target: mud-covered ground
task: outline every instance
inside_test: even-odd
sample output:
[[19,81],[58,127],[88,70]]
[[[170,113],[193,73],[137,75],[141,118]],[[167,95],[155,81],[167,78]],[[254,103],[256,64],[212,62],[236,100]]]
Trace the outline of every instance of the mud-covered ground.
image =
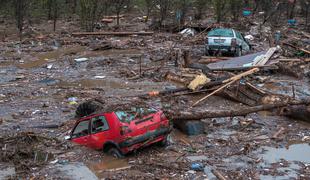
[[[197,40],[170,33],[156,33],[152,36],[108,37],[72,37],[66,23],[62,23],[62,34],[46,32],[26,37],[21,45],[13,33],[0,42],[0,124],[1,134],[0,179],[10,178],[59,179],[204,179],[214,179],[217,171],[228,179],[310,179],[310,127],[309,123],[278,116],[273,112],[266,111],[250,114],[244,117],[203,119],[206,134],[194,136],[188,136],[176,129],[173,130],[169,145],[165,148],[154,145],[130,154],[124,159],[114,159],[100,152],[73,144],[64,140],[65,136],[73,126],[75,120],[75,111],[78,104],[93,98],[100,98],[108,105],[114,103],[130,103],[134,101],[142,101],[136,96],[153,91],[160,91],[183,86],[165,79],[167,72],[177,72],[181,69],[175,66],[173,53],[183,49],[189,49],[194,61],[198,61],[204,50],[203,44]],[[249,79],[258,87],[270,92],[292,96],[292,86],[294,85],[296,98],[310,97],[309,77],[303,77],[299,79],[274,72],[265,72]],[[191,104],[206,94],[166,97],[157,97],[143,100],[151,106],[171,108],[177,111],[189,110]],[[212,96],[196,108],[202,110],[212,110],[238,108],[243,108],[244,105],[216,96]],[[259,38],[253,51],[258,51],[266,48],[266,43]],[[201,163],[203,168],[199,170],[192,170],[191,165],[196,162]],[[271,137],[282,128],[284,130],[276,140]],[[89,58],[85,61],[77,63],[76,58]],[[94,50],[108,45],[109,49]],[[146,27],[140,25],[141,30]],[[37,28],[38,32],[43,29]]]

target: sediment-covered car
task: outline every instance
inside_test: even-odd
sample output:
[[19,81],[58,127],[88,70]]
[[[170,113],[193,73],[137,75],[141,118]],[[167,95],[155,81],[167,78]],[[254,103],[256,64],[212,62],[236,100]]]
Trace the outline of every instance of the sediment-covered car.
[[152,108],[132,108],[128,110],[99,113],[94,113],[78,120],[67,138],[78,144],[103,151],[115,157],[121,157],[126,154],[139,148],[155,143],[162,145],[165,145],[167,141],[167,137],[171,130],[170,123],[162,111]]

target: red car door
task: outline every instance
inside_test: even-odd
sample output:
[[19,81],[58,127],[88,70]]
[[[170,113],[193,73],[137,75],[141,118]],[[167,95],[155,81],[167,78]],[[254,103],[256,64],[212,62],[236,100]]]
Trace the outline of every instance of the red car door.
[[88,146],[89,144],[89,140],[90,134],[89,127],[90,119],[85,119],[87,120],[83,120],[77,123],[75,127],[72,132],[71,136],[71,140],[76,143],[81,145],[85,145]]
[[109,141],[113,141],[113,139],[111,137],[112,133],[110,132],[111,126],[104,115],[98,115],[93,117],[92,116],[90,124],[91,134],[89,138],[89,142],[88,146],[95,149],[102,149],[105,142]]

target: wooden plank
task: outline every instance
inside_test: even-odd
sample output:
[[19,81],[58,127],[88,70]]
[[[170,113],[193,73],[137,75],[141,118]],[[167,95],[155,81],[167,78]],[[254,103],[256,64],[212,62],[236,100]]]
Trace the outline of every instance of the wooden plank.
[[271,47],[263,57],[258,59],[258,60],[253,62],[253,66],[261,66],[265,65],[277,50],[277,47],[273,47],[272,49]]

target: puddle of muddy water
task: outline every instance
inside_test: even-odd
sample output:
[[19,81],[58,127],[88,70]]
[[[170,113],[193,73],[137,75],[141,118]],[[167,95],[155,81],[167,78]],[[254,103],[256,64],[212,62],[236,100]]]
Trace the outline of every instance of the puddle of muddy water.
[[108,49],[110,50],[98,51],[93,51],[85,52],[84,56],[82,57],[90,57],[107,56],[136,56],[138,57],[142,55],[142,52],[140,50],[134,49]]
[[[286,147],[277,148],[269,147],[262,147],[260,151],[263,151],[262,155],[258,155],[264,160],[263,162],[259,164],[267,173],[261,174],[260,177],[262,179],[289,179],[294,178],[292,179],[297,179],[299,175],[300,165],[299,167],[298,162],[300,162],[308,164],[310,163],[310,144],[306,143],[302,144],[290,144]],[[290,162],[289,163],[287,167],[279,167],[276,169],[279,174],[275,175],[270,175],[268,174],[268,169],[273,169],[271,164],[280,163],[282,159],[283,160]]]
[[108,156],[106,156],[102,161],[93,163],[89,163],[88,166],[89,167],[93,170],[97,172],[98,171],[113,169],[116,169],[125,167],[129,166],[128,164],[128,160],[126,159],[120,159]]
[[16,67],[28,69],[30,68],[39,67],[49,62],[49,60],[53,59],[57,59],[56,60],[64,56],[72,54],[75,54],[82,51],[85,51],[85,47],[79,46],[75,46],[77,47],[63,48],[53,51],[49,52],[40,54],[35,57],[33,61],[26,61],[26,63],[16,65],[18,66]]
[[15,170],[14,165],[10,165],[0,164],[0,179],[14,179],[14,178],[16,174]]
[[286,160],[287,161],[298,161],[306,163],[310,163],[310,145],[308,144],[294,144],[287,147],[279,148],[267,147],[263,147],[264,151],[265,149],[266,151],[262,156],[263,159],[268,163],[274,163],[279,161],[282,159]]
[[128,160],[126,159],[119,159],[109,156],[105,156],[102,161],[98,162],[91,162],[87,164],[88,168],[94,173],[95,173],[98,178],[104,178],[104,176],[102,173],[106,171],[112,171],[115,169],[120,169],[129,167]]
[[125,88],[127,87],[125,83],[120,83],[120,82],[104,80],[96,79],[95,80],[89,79],[83,79],[83,80],[71,82],[61,81],[61,82],[56,84],[57,86],[62,87],[75,87],[92,88],[104,87],[117,88],[121,88],[119,89]]

